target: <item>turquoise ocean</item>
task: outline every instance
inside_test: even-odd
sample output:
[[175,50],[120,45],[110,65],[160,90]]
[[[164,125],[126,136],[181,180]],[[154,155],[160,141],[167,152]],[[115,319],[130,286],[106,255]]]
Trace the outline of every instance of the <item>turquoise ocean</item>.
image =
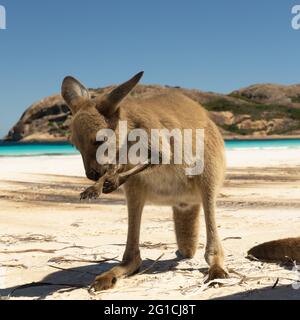
[[[31,156],[54,155],[79,155],[78,151],[71,145],[67,143],[40,143],[26,144],[14,143],[0,142],[0,157],[25,156]],[[249,149],[257,150],[260,149],[279,149],[300,148],[300,139],[276,139],[274,140],[229,140],[225,142],[226,149],[230,150]]]

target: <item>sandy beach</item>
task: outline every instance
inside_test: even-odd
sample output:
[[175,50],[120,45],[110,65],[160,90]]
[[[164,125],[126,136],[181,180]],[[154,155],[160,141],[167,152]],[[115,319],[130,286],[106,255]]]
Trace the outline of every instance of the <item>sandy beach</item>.
[[226,257],[226,265],[230,273],[230,279],[210,287],[204,283],[208,270],[204,259],[205,227],[202,220],[198,255],[193,260],[180,260],[176,255],[176,244],[171,209],[167,207],[146,206],[144,213],[141,235],[141,251],[144,261],[139,274],[119,281],[114,289],[91,295],[87,289],[96,276],[116,264],[122,257],[126,241],[127,223],[126,205],[121,191],[91,202],[80,202],[79,194],[91,183],[85,178],[81,156],[0,157],[0,299],[183,299],[300,299],[300,290],[293,289],[292,284],[300,275],[293,271],[291,265],[272,264],[246,259],[247,251],[256,244],[281,238],[300,236],[300,149],[264,150],[227,150],[228,168],[225,184],[218,199],[218,223]]

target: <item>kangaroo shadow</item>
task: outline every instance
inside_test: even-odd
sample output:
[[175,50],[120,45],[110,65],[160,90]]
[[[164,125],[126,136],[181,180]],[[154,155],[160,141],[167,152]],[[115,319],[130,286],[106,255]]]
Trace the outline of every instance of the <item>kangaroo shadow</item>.
[[256,289],[245,291],[247,292],[238,293],[222,297],[213,299],[214,300],[299,300],[300,298],[299,294],[299,290],[293,289],[292,285],[288,285],[290,286],[284,285],[286,286],[279,286],[275,288],[271,287],[265,287],[260,289]]
[[[58,291],[66,292],[78,288],[83,288],[88,289],[93,282],[96,276],[101,274],[109,270],[119,264],[114,262],[105,262],[105,263],[89,265],[73,268],[60,270],[48,275],[39,282],[35,283],[21,285],[16,287],[12,287],[4,289],[0,289],[0,301],[2,297],[37,298],[40,300],[44,299],[48,296],[53,294]],[[155,261],[153,260],[144,260],[139,270],[135,275],[141,272],[144,274],[155,274],[164,273],[170,271],[175,271],[180,261],[184,260],[177,251],[176,254],[176,258],[172,259]],[[197,270],[204,274],[208,273],[206,268],[193,268],[181,269],[179,270],[190,271]]]

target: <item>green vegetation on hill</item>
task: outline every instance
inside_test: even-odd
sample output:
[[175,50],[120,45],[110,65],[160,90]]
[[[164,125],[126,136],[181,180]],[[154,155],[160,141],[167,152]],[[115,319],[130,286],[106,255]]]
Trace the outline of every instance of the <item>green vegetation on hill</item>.
[[[262,120],[271,121],[275,119],[291,119],[290,123],[287,121],[285,126],[280,128],[275,128],[272,130],[272,134],[285,134],[291,131],[300,129],[300,109],[293,106],[288,106],[280,104],[268,103],[259,103],[237,93],[233,93],[227,96],[213,99],[206,103],[204,105],[208,111],[215,112],[230,112],[235,115],[249,115],[252,122]],[[236,122],[232,124],[226,124],[220,125],[223,129],[229,132],[244,136],[245,135],[251,135],[258,130],[255,128],[240,128]],[[300,95],[291,99],[294,104],[300,102]],[[228,99],[227,97],[239,99],[235,101]]]
[[210,111],[220,112],[225,111],[229,111],[235,114],[247,114],[251,115],[252,119],[264,119],[262,118],[270,119],[278,117],[282,117],[286,116],[296,120],[300,120],[300,109],[290,108],[284,105],[268,104],[256,103],[238,104],[232,103],[228,100],[224,98],[220,98],[209,102],[204,105]]
[[292,102],[295,103],[300,103],[300,95],[295,96],[291,97]]

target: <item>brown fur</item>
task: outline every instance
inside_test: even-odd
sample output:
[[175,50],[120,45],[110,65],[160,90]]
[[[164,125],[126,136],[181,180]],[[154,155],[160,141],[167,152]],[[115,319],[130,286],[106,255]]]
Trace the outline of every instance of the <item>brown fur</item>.
[[261,244],[249,250],[248,254],[256,258],[261,260],[270,261],[283,262],[289,260],[300,262],[300,237],[296,238],[291,238],[273,241]]
[[190,206],[180,205],[182,206],[173,207],[175,227],[176,237],[179,251],[183,257],[188,258],[193,258],[196,253],[198,245],[199,231],[200,217],[200,205]]
[[[173,207],[176,233],[179,250],[183,256],[190,258],[194,256],[197,248],[199,227],[199,206],[203,204],[207,234],[207,243],[205,257],[210,267],[210,279],[227,276],[223,263],[223,250],[219,239],[215,215],[216,198],[224,179],[225,169],[224,143],[221,135],[215,124],[210,120],[205,109],[193,100],[170,89],[164,93],[150,98],[136,99],[129,96],[123,100],[141,78],[142,72],[116,89],[110,94],[91,99],[88,95],[88,90],[76,80],[70,77],[65,78],[62,88],[62,94],[73,112],[72,131],[72,141],[82,154],[87,176],[92,180],[97,181],[103,177],[108,170],[108,166],[100,166],[96,161],[96,149],[95,138],[98,131],[104,128],[112,128],[118,133],[118,120],[127,120],[129,129],[140,128],[147,130],[166,128],[170,130],[177,128],[182,129],[205,129],[205,156],[204,172],[199,176],[187,177],[184,165],[161,165],[153,166],[133,176],[129,175],[124,183],[128,209],[128,236],[126,248],[122,263],[111,270],[97,277],[93,287],[97,290],[101,290],[113,287],[119,277],[132,275],[140,266],[141,262],[139,246],[141,216],[145,204],[150,203],[161,205],[167,205]],[[131,170],[132,166],[126,165],[125,171]]]

